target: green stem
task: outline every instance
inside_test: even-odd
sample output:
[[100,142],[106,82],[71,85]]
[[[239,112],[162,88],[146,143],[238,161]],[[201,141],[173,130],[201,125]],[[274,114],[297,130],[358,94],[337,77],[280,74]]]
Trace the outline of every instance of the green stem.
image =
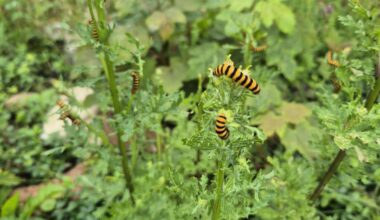
[[[113,106],[114,108],[115,114],[117,114],[121,113],[121,106],[119,98],[118,91],[116,85],[115,77],[113,69],[113,65],[108,56],[108,54],[104,53],[104,60],[105,66],[103,66],[108,77],[109,89],[111,94]],[[129,191],[131,196],[131,200],[133,204],[135,203],[133,195],[134,188],[132,182],[132,177],[128,162],[127,161],[127,155],[126,148],[123,141],[121,139],[122,134],[122,130],[118,128],[117,131],[118,146],[122,159],[122,167],[126,183],[126,185]]]
[[90,13],[91,18],[94,23],[95,26],[99,34],[99,28],[98,23],[93,10],[92,4],[92,0],[87,0],[87,2]]
[[[312,194],[309,198],[313,201],[317,199],[323,190],[326,185],[330,180],[338,168],[340,164],[346,155],[345,150],[341,149],[338,153],[333,161],[330,165],[328,170],[324,175],[321,180],[319,184]],[[370,111],[379,95],[380,91],[380,59],[378,62],[378,66],[376,75],[377,77],[374,88],[371,91],[367,99],[365,104],[365,108],[369,111]]]
[[379,95],[380,91],[380,78],[378,75],[377,81],[376,79],[375,85],[373,89],[369,95],[365,104],[365,108],[366,107],[368,111],[372,108],[375,102]]
[[104,52],[103,54],[103,58],[100,59],[104,59],[102,63],[104,63],[103,68],[105,69],[106,75],[108,75],[109,90],[110,90],[112,101],[114,108],[116,114],[117,114],[121,113],[121,109],[122,110],[116,83],[115,77],[113,69],[113,64],[111,60],[110,61],[109,56],[108,54]]
[[[110,92],[114,109],[114,114],[120,114],[122,110],[121,104],[119,98],[115,77],[113,66],[114,66],[107,53],[103,51],[103,55],[101,58],[102,64],[107,77]],[[117,133],[118,146],[120,154],[122,158],[122,169],[124,174],[125,182],[131,197],[132,204],[136,204],[133,196],[134,187],[133,186],[131,173],[127,159],[127,155],[126,148],[123,141],[121,137],[123,132],[119,127]],[[99,22],[105,24],[106,24],[104,11],[100,7],[96,6],[96,9],[98,14]],[[88,0],[88,5],[92,19],[94,20],[95,24],[97,24],[96,22],[92,6],[92,1]],[[103,44],[108,47],[108,41],[104,40]],[[96,25],[97,29],[100,26]]]
[[312,195],[310,196],[310,200],[314,201],[315,200],[317,199],[320,194],[323,190],[325,186],[330,180],[338,168],[341,162],[344,158],[346,153],[345,154],[345,150],[340,149],[334,160],[331,164],[328,170],[325,174],[317,187],[314,191]]
[[161,138],[160,132],[156,132],[156,143],[158,156],[158,160],[160,161],[162,156],[160,155],[162,155],[162,151]]
[[132,174],[135,169],[136,164],[137,162],[139,151],[138,144],[136,143],[137,141],[135,137],[134,136],[130,139],[131,141],[130,140],[131,154],[131,166]]
[[220,212],[222,196],[223,191],[224,175],[223,162],[220,160],[218,160],[217,163],[217,179],[216,194],[216,198],[214,202],[212,214],[212,220],[218,220],[220,217]]

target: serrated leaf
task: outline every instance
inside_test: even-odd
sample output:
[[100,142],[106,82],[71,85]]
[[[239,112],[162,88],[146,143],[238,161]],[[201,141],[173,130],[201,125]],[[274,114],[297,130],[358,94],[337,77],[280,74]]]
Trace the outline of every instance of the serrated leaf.
[[351,141],[350,140],[342,135],[336,135],[334,138],[334,142],[339,148],[343,150],[348,148],[351,144],[350,145]]

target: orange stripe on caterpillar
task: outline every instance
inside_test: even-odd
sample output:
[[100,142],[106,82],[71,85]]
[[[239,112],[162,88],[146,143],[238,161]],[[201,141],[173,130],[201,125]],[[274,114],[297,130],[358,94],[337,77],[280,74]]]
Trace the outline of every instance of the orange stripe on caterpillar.
[[327,62],[328,64],[333,66],[338,67],[340,66],[340,64],[337,60],[333,60],[332,56],[332,52],[330,49],[327,54]]
[[132,86],[131,93],[134,94],[136,93],[139,87],[140,82],[140,78],[138,73],[133,72],[132,74],[133,82]]
[[215,131],[219,137],[220,138],[223,140],[224,140],[228,139],[229,135],[229,131],[227,127],[226,126],[227,120],[226,116],[222,113],[221,113],[217,116],[215,126]]
[[263,45],[256,47],[255,48],[252,44],[251,46],[251,50],[255,52],[261,52],[267,49],[267,45]]
[[91,24],[91,34],[93,38],[97,41],[99,41],[99,34],[97,30],[96,26],[93,20],[89,20],[88,23],[90,26]]
[[260,92],[260,88],[257,82],[249,76],[243,73],[243,71],[239,68],[237,68],[232,65],[225,64],[221,64],[213,70],[213,75],[219,77],[222,75],[225,75],[230,78],[237,83],[241,85],[251,91],[255,94],[259,94]]
[[63,100],[58,100],[56,103],[61,109],[65,107],[65,104]]
[[61,113],[59,119],[61,120],[65,120],[66,118],[70,119],[71,122],[75,125],[80,125],[81,122],[80,118],[72,114],[72,113],[70,109],[69,105],[65,104],[63,100],[59,100],[55,103],[60,107],[61,111]]

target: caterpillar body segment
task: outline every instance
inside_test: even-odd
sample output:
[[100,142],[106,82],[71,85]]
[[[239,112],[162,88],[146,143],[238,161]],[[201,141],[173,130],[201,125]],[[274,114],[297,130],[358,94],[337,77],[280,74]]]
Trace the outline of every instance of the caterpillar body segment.
[[230,78],[235,82],[241,85],[251,91],[255,94],[259,94],[260,92],[260,88],[257,82],[239,68],[238,68],[233,65],[230,65],[225,63],[220,65],[213,70],[213,75],[219,77],[222,75],[225,75]]
[[332,53],[332,52],[330,49],[327,54],[327,62],[328,64],[333,66],[338,67],[340,66],[340,64],[337,60],[333,60]]
[[88,24],[91,25],[91,34],[94,40],[95,39],[97,41],[99,41],[100,37],[99,38],[99,34],[97,30],[97,29],[93,20],[89,20]]
[[73,114],[68,104],[65,104],[63,100],[58,100],[56,103],[59,107],[61,110],[61,111],[59,119],[61,120],[65,120],[67,118],[75,125],[80,125],[81,121],[79,117]]
[[62,110],[65,106],[65,104],[63,100],[58,100],[56,103]]
[[263,45],[255,47],[252,45],[251,48],[254,52],[261,52],[267,49],[267,45]]
[[227,127],[226,126],[227,120],[226,116],[222,113],[220,113],[217,117],[215,125],[215,131],[219,137],[220,138],[223,140],[224,140],[228,139],[229,135],[229,131]]
[[139,87],[140,82],[140,78],[138,73],[133,72],[132,74],[133,82],[132,86],[131,93],[134,94],[136,93]]

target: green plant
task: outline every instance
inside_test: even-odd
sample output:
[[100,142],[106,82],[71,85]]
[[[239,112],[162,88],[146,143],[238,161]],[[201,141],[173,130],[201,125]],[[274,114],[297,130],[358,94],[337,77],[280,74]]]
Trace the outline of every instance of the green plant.
[[[109,90],[111,95],[114,109],[114,113],[117,115],[121,113],[122,108],[115,79],[114,68],[113,62],[111,61],[110,56],[106,51],[108,45],[109,45],[108,41],[109,29],[107,29],[107,23],[105,17],[105,12],[103,4],[104,4],[104,1],[95,1],[88,0],[88,8],[90,12],[93,24],[92,27],[96,29],[95,31],[100,35],[100,43],[104,44],[105,47],[103,53],[100,58],[102,63],[109,86]],[[117,140],[120,153],[122,160],[122,166],[124,174],[127,187],[130,193],[132,203],[134,203],[133,190],[132,176],[131,175],[130,166],[127,161],[127,156],[125,146],[123,146],[122,133],[124,132],[119,128],[117,128]],[[96,15],[95,15],[93,7],[95,8]]]
[[[379,3],[372,0],[348,1],[284,0],[246,0],[240,1],[186,0],[121,0],[105,1],[101,0],[49,2],[10,0],[0,2],[0,98],[0,198],[1,215],[5,218],[56,219],[377,219],[380,214],[379,129],[378,79],[374,76],[379,57]],[[246,70],[260,84],[261,94],[255,95],[224,76],[215,78],[210,70],[221,64],[227,54],[231,54],[236,66]],[[45,131],[50,117],[69,112],[66,108],[47,114],[58,99],[68,106],[76,125],[68,118],[59,133],[46,135]],[[318,181],[327,182],[323,176],[337,150],[346,156],[339,158],[339,172],[328,172],[331,177],[318,198],[309,200]],[[221,140],[215,132],[215,118],[219,112],[227,115],[230,134],[228,140]],[[44,186],[38,195],[26,201],[12,191],[23,193],[24,186]],[[73,183],[66,181],[66,177],[78,163],[87,167]],[[339,62],[339,67],[327,64],[326,54],[329,50],[333,52],[333,59]],[[139,90],[132,92],[134,72],[140,76]],[[94,92],[83,100],[77,87]],[[51,179],[58,180],[58,185],[51,185]],[[14,97],[24,97],[13,104]]]
[[[346,150],[353,148],[358,149],[358,146],[354,146],[351,142],[355,142],[355,145],[364,144],[360,151],[368,152],[375,141],[371,135],[365,135],[369,128],[358,126],[360,122],[369,123],[376,123],[377,117],[366,120],[366,116],[359,112],[361,94],[360,79],[372,82],[371,89],[367,96],[364,106],[367,112],[371,115],[371,110],[380,93],[380,85],[379,68],[380,64],[379,43],[378,27],[375,25],[373,31],[369,31],[363,32],[363,22],[368,29],[373,26],[373,16],[371,12],[364,7],[357,1],[351,1],[351,6],[356,14],[356,19],[349,15],[345,17],[341,17],[340,20],[343,24],[353,29],[355,34],[362,39],[356,44],[352,56],[365,54],[370,56],[366,60],[360,61],[354,58],[345,62],[346,66],[338,69],[337,74],[344,87],[341,93],[348,98],[348,104],[342,104],[351,107],[351,112],[345,112],[347,118],[339,124],[344,126],[342,133],[337,130],[333,133],[334,142],[338,145],[340,149],[334,160],[327,171],[322,178],[319,184],[310,197],[311,201],[317,199],[325,186],[329,181],[338,168],[340,164],[346,155]],[[350,75],[358,72],[362,71],[363,75],[357,79],[350,78]],[[325,125],[331,129],[331,123]],[[371,67],[376,65],[376,70]],[[375,80],[371,79],[372,74]],[[377,57],[375,60],[373,57]],[[326,118],[326,116],[321,117]],[[356,133],[356,135],[351,134]]]

